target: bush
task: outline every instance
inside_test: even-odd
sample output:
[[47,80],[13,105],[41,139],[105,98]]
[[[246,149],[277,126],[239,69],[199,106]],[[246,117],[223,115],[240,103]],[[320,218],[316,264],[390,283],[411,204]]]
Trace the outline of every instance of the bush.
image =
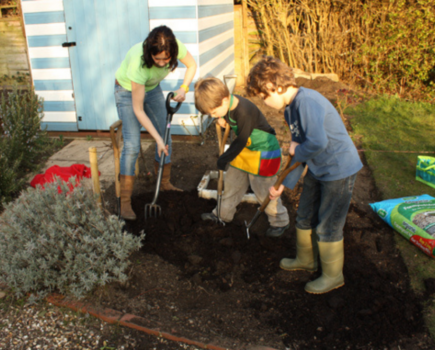
[[[92,194],[81,186],[74,188],[69,194],[65,195],[70,190],[67,184],[59,181],[45,185],[45,191],[40,186],[36,189],[30,188],[23,192],[15,202],[7,205],[0,221],[0,279],[13,289],[17,297],[33,292],[32,298],[41,298],[54,291],[80,298],[97,287],[113,281],[123,282],[127,280],[126,270],[129,264],[128,256],[134,251],[140,248],[144,235],[137,237],[122,231],[123,223],[115,216],[106,214],[98,205]],[[63,192],[58,193],[58,186]]]
[[[402,0],[379,0],[375,2],[365,2],[363,20],[361,24],[365,27],[372,27],[368,34],[368,38],[361,46],[355,61],[359,70],[363,68],[363,75],[371,81],[375,89],[381,93],[394,93],[403,96],[434,101],[435,95],[433,91],[434,81],[431,77],[431,71],[435,66],[435,17],[433,9],[435,4],[435,0],[421,0],[413,2]],[[358,66],[359,62],[363,66]]]
[[41,157],[53,148],[53,143],[49,138],[46,130],[41,130],[40,123],[42,116],[42,105],[43,101],[35,95],[33,89],[29,88],[24,90],[18,90],[16,87],[8,93],[4,90],[2,95],[0,107],[0,208],[2,203],[11,200],[14,194],[20,190],[23,183],[23,177],[26,173],[37,170]]
[[[255,23],[258,29],[257,34],[262,40],[254,46],[258,51],[278,57],[292,67],[315,73],[336,73],[342,78],[366,88],[372,92],[394,94],[404,97],[434,102],[435,66],[435,0],[406,1],[402,0],[367,0],[346,1],[324,0],[313,1],[309,0],[246,0],[253,13]],[[255,40],[250,39],[250,43],[255,44]]]
[[0,139],[0,210],[3,203],[10,201],[12,197],[12,195],[20,190],[25,180],[17,178],[18,169],[20,164],[20,159],[16,159],[12,163],[10,155],[12,146],[8,141],[8,138],[2,136]]

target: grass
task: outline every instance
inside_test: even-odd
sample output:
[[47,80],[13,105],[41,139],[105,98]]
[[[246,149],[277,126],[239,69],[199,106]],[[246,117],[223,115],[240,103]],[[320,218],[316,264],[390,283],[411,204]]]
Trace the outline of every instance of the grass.
[[364,135],[363,147],[371,150],[406,151],[430,151],[435,153],[435,143],[434,139],[435,131],[435,105],[419,102],[414,103],[403,101],[393,97],[384,97],[377,99],[368,101],[353,108],[347,108],[346,113],[356,117],[351,122],[356,134]]
[[[367,162],[372,171],[376,185],[383,199],[387,199],[428,194],[435,197],[435,189],[415,180],[416,167],[418,154],[435,157],[435,105],[419,102],[406,102],[393,97],[381,97],[346,109],[345,114],[351,116],[351,123],[353,130],[352,137],[360,148],[364,149]],[[408,269],[411,286],[417,294],[423,294],[425,290],[424,280],[435,277],[435,261],[397,233],[395,240]],[[435,338],[435,297],[433,297],[424,304],[426,324],[433,338]]]
[[349,107],[345,110],[346,114],[352,116],[351,123],[353,130],[352,136],[360,148],[365,150],[366,159],[373,173],[378,188],[384,199],[395,198],[422,194],[426,193],[435,197],[435,189],[415,180],[416,164],[419,155],[435,156],[435,105],[420,102],[416,103],[402,101],[396,98],[383,97],[375,100],[370,100],[355,107]]

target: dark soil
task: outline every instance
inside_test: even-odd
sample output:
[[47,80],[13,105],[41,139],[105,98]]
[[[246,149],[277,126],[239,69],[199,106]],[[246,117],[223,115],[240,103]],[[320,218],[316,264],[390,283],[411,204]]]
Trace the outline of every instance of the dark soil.
[[[152,168],[152,150],[145,152],[146,163],[142,165],[142,174],[136,183],[133,198],[133,207],[139,220],[125,224],[128,231],[137,234],[144,229],[146,236],[143,248],[133,256],[129,282],[125,285],[112,284],[97,296],[101,305],[140,316],[152,321],[156,328],[184,337],[233,349],[243,349],[250,345],[261,345],[282,349],[428,349],[435,348],[424,324],[422,313],[423,296],[417,296],[410,288],[407,270],[395,246],[393,232],[371,210],[368,203],[378,200],[370,171],[367,166],[359,173],[345,229],[345,286],[324,295],[311,295],[304,291],[304,284],[320,275],[320,271],[313,274],[301,271],[290,272],[279,269],[279,261],[284,257],[294,257],[296,252],[294,224],[281,238],[267,238],[264,234],[268,226],[266,216],[262,216],[251,230],[251,238],[247,239],[243,221],[250,221],[257,209],[257,205],[241,203],[233,223],[222,226],[201,221],[200,215],[213,209],[217,201],[199,198],[196,187],[206,170],[216,170],[217,144],[212,125],[206,136],[205,144],[174,143],[172,182],[186,192],[161,192],[158,202],[162,210],[161,217],[144,220],[144,205],[152,201],[155,182],[154,176],[146,175]],[[254,99],[278,133],[281,142],[289,142],[288,133],[281,114],[272,111]],[[294,191],[286,190],[283,198],[293,224],[302,187],[302,180]],[[316,87],[320,92],[336,91],[347,88],[329,81]],[[106,193],[110,211],[116,213],[114,189],[113,185]]]

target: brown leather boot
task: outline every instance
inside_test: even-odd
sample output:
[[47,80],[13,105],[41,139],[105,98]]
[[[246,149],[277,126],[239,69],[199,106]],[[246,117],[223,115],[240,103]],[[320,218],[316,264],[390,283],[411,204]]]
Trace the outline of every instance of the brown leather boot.
[[[163,170],[162,178],[160,188],[161,191],[184,191],[174,186],[170,183],[171,165],[171,163],[169,163],[164,165]],[[154,164],[154,168],[156,176],[158,175],[159,167],[159,163],[155,161]]]
[[121,187],[121,196],[120,200],[121,204],[121,217],[126,220],[136,220],[136,215],[132,209],[131,204],[131,197],[133,190],[135,176],[120,175]]

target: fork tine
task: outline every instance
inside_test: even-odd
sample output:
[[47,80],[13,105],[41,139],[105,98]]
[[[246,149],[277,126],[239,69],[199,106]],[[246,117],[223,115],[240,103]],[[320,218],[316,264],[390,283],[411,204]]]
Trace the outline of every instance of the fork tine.
[[145,219],[149,218],[156,218],[160,216],[161,216],[161,212],[162,210],[160,206],[159,205],[147,204],[145,206]]

